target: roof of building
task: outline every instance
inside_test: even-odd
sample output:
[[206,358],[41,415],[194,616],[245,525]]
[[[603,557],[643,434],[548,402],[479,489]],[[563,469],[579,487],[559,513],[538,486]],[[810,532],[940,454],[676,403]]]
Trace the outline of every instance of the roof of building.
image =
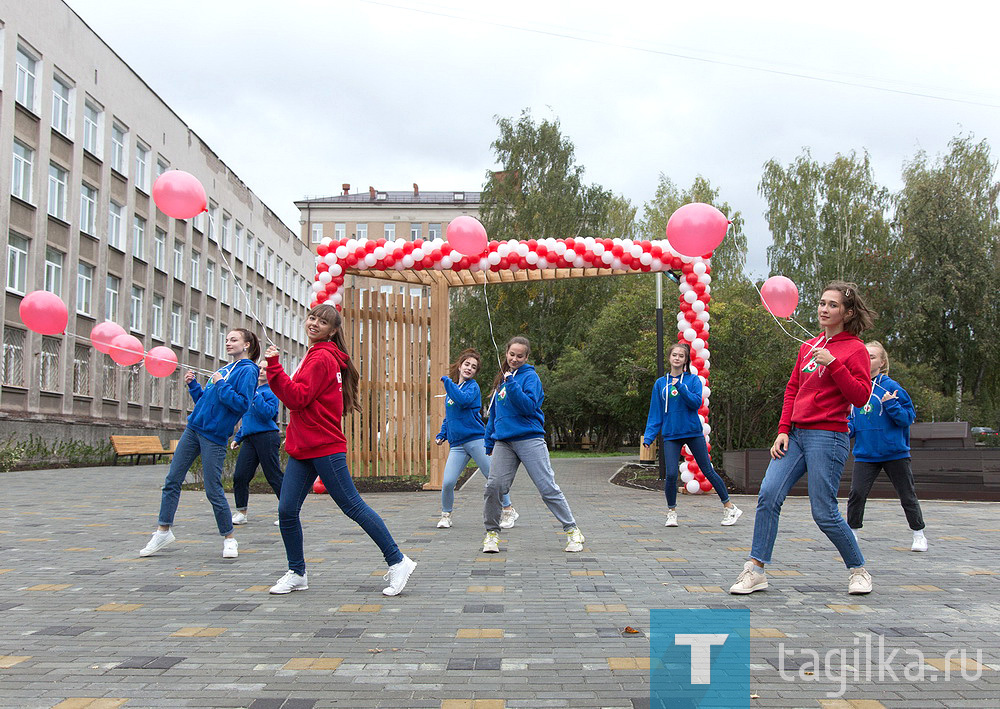
[[299,200],[294,203],[298,206],[304,206],[308,204],[348,204],[352,205],[365,204],[476,204],[480,202],[481,192],[457,190],[445,191],[396,191],[370,190],[368,191]]

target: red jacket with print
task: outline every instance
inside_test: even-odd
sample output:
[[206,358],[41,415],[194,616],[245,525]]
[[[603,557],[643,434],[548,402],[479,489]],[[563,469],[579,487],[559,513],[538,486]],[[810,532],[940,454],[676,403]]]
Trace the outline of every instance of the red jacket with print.
[[290,412],[289,423],[286,429],[285,448],[290,457],[302,460],[347,452],[346,438],[342,430],[343,400],[342,370],[346,367],[350,357],[331,342],[319,342],[311,346],[302,362],[291,378],[284,371],[277,357],[267,358],[267,379],[272,391]]
[[[842,331],[827,341],[825,335],[820,335],[801,346],[796,362],[786,388],[778,433],[789,433],[793,425],[798,428],[827,430],[847,433],[848,427],[847,420],[851,405],[862,407],[867,403],[872,391],[869,354],[863,342],[858,336]],[[828,350],[835,359],[827,366],[816,365],[811,351],[814,345]]]

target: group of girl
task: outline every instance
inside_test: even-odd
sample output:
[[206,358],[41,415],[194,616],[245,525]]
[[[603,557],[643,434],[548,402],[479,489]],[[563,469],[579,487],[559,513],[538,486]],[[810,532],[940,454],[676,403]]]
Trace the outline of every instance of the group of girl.
[[[227,334],[226,351],[233,361],[214,373],[203,389],[190,370],[185,378],[195,405],[171,463],[162,491],[158,528],[139,555],[150,556],[175,540],[172,528],[182,481],[200,454],[206,495],[213,507],[226,559],[239,556],[233,526],[247,521],[248,486],[259,462],[278,499],[278,520],[289,568],[270,590],[273,595],[308,589],[299,510],[318,476],[343,512],[362,527],[379,547],[388,566],[386,596],[401,593],[417,564],[401,553],[381,518],[360,498],[348,470],[342,420],[345,409],[359,410],[359,375],[346,350],[341,315],[333,306],[319,305],[309,311],[305,326],[310,348],[291,378],[282,368],[276,346],[267,348],[265,372],[256,365],[261,346],[255,334],[240,328]],[[888,376],[888,357],[880,342],[863,343],[858,335],[871,327],[874,316],[852,283],[833,282],[823,291],[817,310],[823,333],[802,345],[786,388],[777,437],[759,493],[750,556],[729,593],[748,594],[768,588],[763,566],[771,561],[782,503],[793,486],[808,471],[808,495],[814,520],[840,552],[849,572],[849,594],[866,594],[873,588],[858,541],[868,494],[879,472],[884,468],[897,491],[914,535],[912,551],[928,550],[910,468],[908,430],[916,415],[907,392]],[[485,477],[483,553],[500,551],[500,529],[511,529],[519,516],[508,497],[517,469],[522,465],[567,536],[565,552],[582,552],[585,539],[555,478],[544,437],[543,388],[529,358],[530,342],[524,337],[510,339],[489,398],[487,423],[481,416],[482,396],[475,379],[483,360],[474,348],[463,351],[443,379],[446,415],[435,441],[451,445],[444,474],[440,528],[451,528],[455,484],[471,458]],[[678,460],[685,445],[723,502],[722,526],[734,525],[743,512],[731,502],[724,482],[712,466],[698,410],[702,404],[702,380],[691,371],[690,348],[682,342],[669,350],[670,373],[654,382],[643,445],[648,447],[658,435],[666,464],[667,527],[678,526],[676,510]],[[234,479],[237,513],[231,514],[220,482],[228,437],[242,418],[233,446],[241,446]],[[855,440],[855,464],[846,523],[838,508],[837,495],[852,436]],[[278,461],[277,401],[290,411],[285,443],[289,459],[283,476]]]

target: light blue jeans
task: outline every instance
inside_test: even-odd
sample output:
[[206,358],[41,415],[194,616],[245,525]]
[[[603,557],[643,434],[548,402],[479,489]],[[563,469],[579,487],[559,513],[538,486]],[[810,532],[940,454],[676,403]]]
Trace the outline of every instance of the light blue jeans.
[[203,481],[206,496],[212,506],[220,535],[227,536],[233,532],[232,517],[221,480],[224,460],[226,453],[226,446],[215,443],[188,427],[184,431],[179,441],[171,462],[162,490],[158,524],[162,526],[172,526],[179,501],[181,486],[189,469],[197,457],[201,456]]
[[496,441],[492,455],[490,473],[484,494],[484,523],[487,531],[498,531],[502,511],[501,498],[510,491],[518,466],[522,463],[547,506],[566,531],[577,526],[565,496],[555,481],[544,437],[521,440]]
[[[443,475],[442,492],[442,512],[452,513],[454,501],[454,494],[456,483],[471,458],[479,466],[479,470],[488,480],[490,469],[490,458],[485,451],[484,438],[478,438],[456,445],[452,445],[446,463]],[[509,494],[503,494],[501,503],[503,507],[511,506]]]
[[759,492],[750,558],[763,563],[770,563],[783,501],[795,483],[808,471],[808,492],[813,519],[838,550],[847,567],[854,568],[864,566],[865,560],[854,536],[839,510],[837,496],[841,478],[849,452],[848,434],[839,432],[794,428],[789,435],[788,449],[782,458],[770,461]]

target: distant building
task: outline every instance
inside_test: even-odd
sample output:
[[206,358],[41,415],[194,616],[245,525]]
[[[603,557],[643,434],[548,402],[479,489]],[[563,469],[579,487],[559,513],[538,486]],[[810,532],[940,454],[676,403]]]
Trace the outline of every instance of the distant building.
[[[213,371],[226,362],[223,340],[229,328],[246,327],[274,341],[294,365],[304,354],[303,320],[315,267],[310,246],[287,227],[101,38],[61,0],[0,0],[0,54],[4,60],[0,87],[0,190],[7,208],[0,210],[0,245],[5,253],[0,272],[6,291],[0,305],[3,357],[0,373],[0,418],[5,432],[107,441],[107,434],[137,429],[179,430],[191,405],[179,368],[167,381],[151,377],[142,366],[123,368],[92,347],[86,339],[95,324],[108,319],[124,327],[150,348],[159,344],[173,348],[182,364]],[[175,220],[158,211],[150,196],[155,178],[172,167],[198,176],[209,196],[209,211],[190,221]],[[25,293],[40,289],[53,291],[68,304],[70,315],[66,336],[47,337],[25,329],[17,309]]]

